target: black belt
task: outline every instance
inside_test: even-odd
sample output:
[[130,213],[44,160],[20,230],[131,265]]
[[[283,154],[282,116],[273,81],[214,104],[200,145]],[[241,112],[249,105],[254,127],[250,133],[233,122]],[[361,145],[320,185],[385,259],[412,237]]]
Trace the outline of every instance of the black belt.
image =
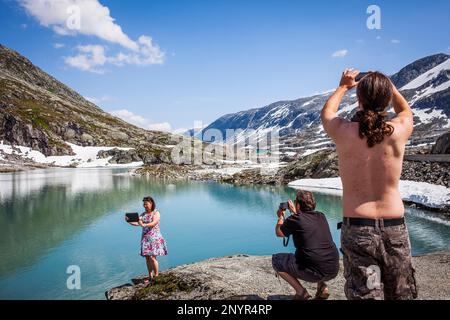
[[405,219],[403,218],[389,219],[376,219],[356,218],[352,218],[344,217],[343,222],[339,222],[338,224],[338,228],[339,230],[344,222],[345,225],[358,226],[367,226],[376,227],[377,225],[381,227],[381,226],[388,227],[402,225],[405,223]]

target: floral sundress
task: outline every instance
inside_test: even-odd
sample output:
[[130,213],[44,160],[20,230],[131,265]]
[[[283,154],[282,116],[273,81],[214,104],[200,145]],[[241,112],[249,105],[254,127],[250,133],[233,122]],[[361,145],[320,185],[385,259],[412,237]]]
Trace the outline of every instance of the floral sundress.
[[[160,231],[159,223],[152,228],[146,227],[142,228],[141,249],[140,255],[144,257],[147,256],[164,256],[168,254],[167,246],[165,240],[162,235]],[[147,224],[152,222],[154,216],[157,211],[152,211],[154,212],[148,213],[144,212],[141,216],[143,223]]]

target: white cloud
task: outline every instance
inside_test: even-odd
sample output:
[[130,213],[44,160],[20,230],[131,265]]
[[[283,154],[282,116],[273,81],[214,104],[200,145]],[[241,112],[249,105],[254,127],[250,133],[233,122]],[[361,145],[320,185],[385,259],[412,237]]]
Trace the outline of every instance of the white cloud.
[[348,50],[346,49],[342,49],[337,51],[332,54],[332,58],[341,58],[345,57],[348,53]]
[[147,130],[164,131],[170,132],[172,127],[171,127],[170,123],[165,122],[163,123],[154,123],[149,119],[139,115],[137,115],[130,111],[126,109],[117,110],[111,111],[109,113],[127,122]]
[[99,98],[93,97],[83,97],[87,100],[95,104],[99,104],[103,102],[107,102],[112,100],[109,96],[105,95]]
[[[95,36],[107,41],[119,44],[132,50],[138,50],[138,45],[133,41],[123,32],[121,28],[110,15],[109,8],[100,4],[98,0],[59,0],[55,1],[43,0],[18,0],[21,5],[25,8],[27,12],[38,20],[40,24],[46,27],[50,27],[57,33],[61,35],[80,34]],[[78,11],[80,15],[80,29],[71,27],[70,20]],[[73,8],[80,9],[74,11]]]
[[98,67],[103,67],[107,63],[108,59],[105,54],[105,47],[98,45],[87,45],[83,46],[78,46],[79,55],[67,57],[65,59],[66,64],[79,69],[83,71],[88,71],[101,74],[105,72],[105,70]]
[[147,128],[151,124],[150,120],[138,115],[137,115],[130,111],[126,109],[122,109],[118,110],[110,111],[109,113],[125,121],[135,125],[143,128]]
[[93,97],[89,97],[85,96],[84,99],[85,99],[92,103],[97,104],[99,103],[99,99]]
[[163,122],[165,123],[157,123],[149,125],[148,129],[151,130],[158,131],[171,132],[171,125],[167,122]]
[[393,44],[399,44],[400,42],[400,40],[396,39],[392,39],[391,42]]
[[59,43],[54,43],[53,46],[55,49],[60,49],[65,47],[65,44]]
[[79,46],[77,55],[65,59],[66,63],[81,70],[99,73],[106,72],[102,67],[110,63],[118,66],[129,65],[144,66],[154,64],[160,64],[164,62],[165,55],[151,37],[146,35],[140,36],[137,41],[132,40],[128,35],[123,32],[121,27],[110,14],[109,8],[103,5],[97,0],[17,0],[23,8],[43,26],[50,28],[59,35],[66,36],[84,35],[96,37],[102,40],[119,45],[128,50],[128,53],[120,52],[112,56],[105,56],[105,46],[92,44]]
[[376,39],[376,40],[380,40],[381,38],[381,36],[377,36]]
[[73,56],[65,57],[65,63],[75,68],[85,71],[102,74],[106,71],[103,67],[109,64],[117,66],[132,65],[141,66],[145,66],[153,64],[161,64],[164,60],[164,55],[153,48],[151,38],[143,36],[138,40],[141,45],[141,47],[137,53],[126,53],[120,52],[115,55],[106,55],[107,47],[100,45],[86,45],[77,47],[78,52],[79,53]]
[[188,128],[177,128],[179,129],[172,130],[172,133],[177,134],[181,134],[179,135],[183,134],[189,130]]

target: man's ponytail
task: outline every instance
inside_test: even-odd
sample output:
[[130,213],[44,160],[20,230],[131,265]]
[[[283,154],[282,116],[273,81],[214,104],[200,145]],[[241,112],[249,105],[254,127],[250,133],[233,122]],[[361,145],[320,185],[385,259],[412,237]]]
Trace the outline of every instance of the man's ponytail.
[[361,139],[366,138],[369,149],[370,148],[382,142],[385,136],[389,136],[393,134],[394,130],[393,126],[386,123],[387,112],[377,112],[370,110],[361,110],[363,111],[358,111],[354,118],[359,124],[359,135]]
[[380,143],[384,140],[384,137],[392,135],[394,131],[394,127],[386,122],[387,116],[386,110],[391,100],[393,93],[392,84],[389,78],[381,73],[377,72],[373,72],[366,76],[358,83],[357,90],[358,99],[362,110],[358,111],[354,117],[353,121],[359,122],[359,135],[361,139],[366,138],[368,147],[370,148]]

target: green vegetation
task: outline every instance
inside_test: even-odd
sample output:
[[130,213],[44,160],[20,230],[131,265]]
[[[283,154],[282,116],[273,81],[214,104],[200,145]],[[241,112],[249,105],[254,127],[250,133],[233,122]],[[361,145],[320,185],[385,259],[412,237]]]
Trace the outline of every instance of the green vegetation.
[[42,117],[41,118],[40,112],[38,108],[32,108],[30,114],[30,118],[34,126],[43,129],[47,131],[50,131],[50,127],[46,120]]
[[167,297],[172,293],[179,291],[184,292],[190,292],[195,288],[183,280],[170,273],[162,274],[157,277],[154,283],[150,284],[146,287],[137,290],[133,299],[140,300],[146,299],[150,296],[155,296],[160,299]]

